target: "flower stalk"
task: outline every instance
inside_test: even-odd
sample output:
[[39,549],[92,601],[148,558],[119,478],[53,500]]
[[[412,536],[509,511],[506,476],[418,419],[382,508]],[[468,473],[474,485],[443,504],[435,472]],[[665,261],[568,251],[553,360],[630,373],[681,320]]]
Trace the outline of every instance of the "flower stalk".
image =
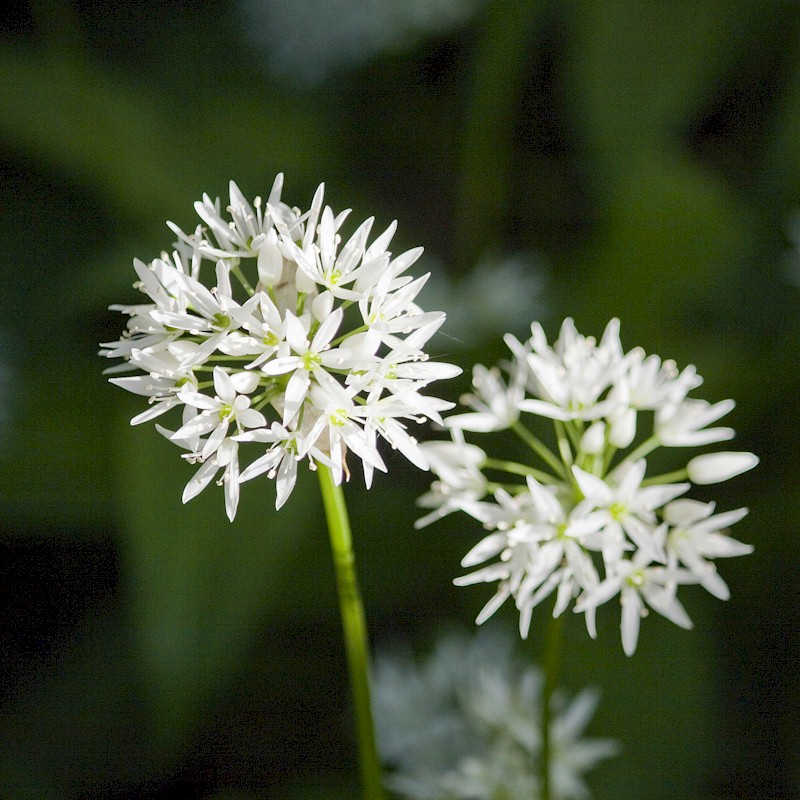
[[323,464],[317,464],[317,468],[334,563],[347,660],[356,719],[363,800],[384,800],[381,776],[381,768],[376,746],[370,696],[368,639],[364,610],[357,579],[349,518],[343,492],[340,485],[335,483],[331,470]]
[[552,764],[553,760],[553,742],[551,721],[552,713],[552,698],[558,684],[558,676],[561,664],[563,637],[563,615],[558,615],[550,618],[544,645],[542,663],[544,674],[544,682],[542,692],[541,723],[542,743],[541,774],[542,800],[552,800],[553,796]]

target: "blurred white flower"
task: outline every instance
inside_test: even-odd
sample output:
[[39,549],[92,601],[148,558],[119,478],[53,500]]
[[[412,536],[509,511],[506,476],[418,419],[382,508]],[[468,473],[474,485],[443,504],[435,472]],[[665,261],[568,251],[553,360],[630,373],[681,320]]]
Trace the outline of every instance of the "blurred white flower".
[[[295,485],[298,460],[330,466],[337,484],[349,476],[348,453],[362,461],[368,487],[375,469],[386,470],[377,446],[380,437],[419,467],[427,469],[427,460],[405,425],[427,419],[442,423],[441,413],[454,404],[421,393],[431,382],[461,373],[455,365],[429,361],[425,347],[445,319],[442,312],[424,312],[415,302],[427,276],[415,280],[405,273],[423,251],[418,247],[393,258],[388,248],[396,223],[368,244],[373,219],[363,223],[343,246],[340,231],[348,212],[336,215],[323,204],[323,185],[317,190],[307,213],[281,202],[283,176],[277,176],[266,203],[257,198],[251,205],[231,181],[227,220],[219,202],[206,196],[194,206],[203,223],[190,234],[169,223],[178,238],[172,257],[166,254],[149,264],[134,260],[138,287],[152,302],[116,308],[128,316],[127,328],[119,340],[102,345],[101,355],[124,360],[107,372],[137,370],[137,375],[111,378],[112,383],[149,399],[151,408],[132,419],[134,425],[182,408],[182,422],[174,432],[157,425],[159,431],[187,451],[183,458],[202,465],[184,490],[184,503],[202,491],[222,469],[227,513],[232,520],[237,510],[240,483],[264,473],[277,479],[276,507],[283,506]],[[267,444],[266,451],[240,472],[240,444]],[[373,315],[363,318],[363,309],[373,309]]]
[[[383,761],[394,770],[387,779],[387,786],[398,795],[416,800],[492,800],[501,797],[511,800],[536,800],[540,795],[539,776],[542,741],[540,725],[543,682],[540,669],[513,655],[511,637],[492,631],[469,637],[450,634],[439,641],[431,655],[420,663],[407,656],[380,654],[376,660],[373,684],[378,742]],[[583,776],[601,761],[618,753],[619,745],[610,739],[582,738],[597,704],[598,694],[588,688],[570,700],[559,690],[552,696],[551,767],[554,800],[586,800],[590,795]]]
[[242,0],[240,8],[246,35],[263,53],[269,69],[274,74],[295,77],[310,83],[318,83],[335,71],[361,65],[384,53],[408,49],[425,36],[439,34],[458,28],[471,18],[484,0],[347,0],[331,0],[283,2],[276,0]]
[[[754,467],[759,459],[752,453],[717,452],[693,457],[684,468],[665,475],[647,475],[649,453],[659,447],[691,447],[727,440],[735,434],[730,427],[707,427],[734,409],[730,399],[713,404],[686,395],[703,382],[692,365],[679,372],[673,362],[646,355],[639,347],[625,354],[619,338],[619,321],[610,321],[600,342],[580,334],[570,318],[564,321],[557,341],[549,345],[541,326],[534,322],[528,342],[505,335],[513,359],[500,370],[476,365],[473,372],[474,393],[461,399],[472,411],[447,417],[453,442],[426,442],[424,451],[448,457],[429,459],[436,478],[418,505],[433,510],[416,522],[423,526],[457,510],[472,516],[489,532],[462,559],[462,567],[475,570],[455,579],[455,584],[497,583],[496,591],[476,617],[481,625],[511,598],[518,609],[520,634],[527,637],[533,609],[554,593],[553,616],[558,616],[571,606],[584,615],[589,635],[596,636],[595,614],[598,606],[620,594],[624,651],[630,656],[637,646],[640,620],[648,606],[685,629],[692,626],[676,595],[679,585],[699,583],[721,600],[729,596],[728,587],[717,574],[712,559],[749,553],[753,548],[729,538],[723,529],[744,517],[746,509],[710,516],[713,506],[692,507],[690,500],[676,500],[695,485],[725,481]],[[498,458],[466,441],[466,433],[495,433],[512,431],[538,461],[534,466]],[[527,413],[553,421],[555,451],[526,426]],[[645,430],[642,420],[652,421],[652,428]]]
[[427,286],[429,301],[433,306],[448,308],[448,336],[453,347],[462,349],[481,346],[490,337],[496,337],[498,329],[521,332],[528,328],[531,316],[541,316],[545,310],[542,294],[546,282],[543,265],[534,254],[517,253],[506,257],[485,256],[471,270],[457,277],[448,276],[443,268],[433,272]]

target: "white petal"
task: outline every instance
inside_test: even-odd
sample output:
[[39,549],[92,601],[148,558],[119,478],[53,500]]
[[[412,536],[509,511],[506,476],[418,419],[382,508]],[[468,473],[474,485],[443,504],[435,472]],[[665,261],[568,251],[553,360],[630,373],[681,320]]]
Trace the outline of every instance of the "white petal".
[[503,584],[492,598],[484,607],[475,619],[476,625],[480,625],[491,617],[503,604],[510,594],[510,589],[507,584]]
[[292,454],[288,453],[283,457],[279,467],[276,479],[276,510],[281,508],[289,498],[295,486],[297,474],[297,460]]
[[612,492],[605,482],[596,476],[592,475],[573,465],[572,470],[573,474],[583,495],[597,505],[605,505],[611,502],[613,498]]
[[205,488],[210,484],[218,470],[218,466],[215,459],[211,459],[203,464],[187,484],[183,492],[182,501],[184,504],[195,497]]
[[507,546],[508,538],[506,534],[502,533],[493,533],[485,538],[469,551],[464,557],[461,562],[461,566],[467,568],[475,566],[499,554]]
[[284,396],[285,400],[284,411],[282,423],[286,426],[297,415],[306,397],[310,382],[310,376],[307,370],[299,369],[294,372],[287,385]]
[[236,391],[241,394],[250,394],[258,387],[259,381],[259,377],[257,373],[250,371],[239,371],[229,377]]
[[217,396],[225,403],[230,404],[234,402],[236,395],[236,390],[232,381],[226,370],[220,367],[214,367],[213,374],[214,385]]

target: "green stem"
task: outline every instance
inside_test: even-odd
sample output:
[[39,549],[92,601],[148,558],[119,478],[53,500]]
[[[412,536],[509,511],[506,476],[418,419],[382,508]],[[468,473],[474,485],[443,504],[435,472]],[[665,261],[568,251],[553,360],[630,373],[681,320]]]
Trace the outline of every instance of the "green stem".
[[558,479],[555,478],[549,474],[528,466],[514,462],[490,458],[487,458],[483,463],[484,468],[497,470],[524,477],[531,476],[541,483],[552,484],[559,483]]
[[250,283],[239,266],[231,268],[231,273],[237,278],[242,286],[251,298],[255,294],[255,290]]
[[514,496],[528,490],[525,484],[511,484],[488,481],[486,484],[486,489],[487,493],[492,495],[496,492],[501,490],[506,492],[510,495]]
[[567,480],[569,480],[563,466],[556,456],[535,436],[520,422],[518,421],[512,425],[512,430],[541,458],[554,470],[557,475]]
[[623,463],[626,462],[635,463],[646,456],[660,445],[660,441],[657,436],[652,436],[643,442],[629,454],[624,458]]
[[541,800],[552,800],[553,796],[551,770],[553,758],[553,751],[551,735],[552,697],[557,687],[561,661],[563,637],[563,615],[550,619],[546,635],[542,660],[542,664],[544,672],[544,682],[542,694],[541,720],[542,736],[542,751],[541,774],[542,787]]
[[688,470],[685,468],[683,469],[650,477],[642,481],[641,486],[657,485],[684,481],[688,479]]
[[381,779],[381,768],[376,746],[370,700],[368,638],[364,611],[357,580],[349,519],[342,489],[334,483],[330,469],[322,464],[316,464],[319,478],[335,569],[347,659],[356,717],[363,798],[367,800],[383,800],[384,796]]
[[[558,420],[554,420],[554,423],[559,451],[564,465],[568,472],[571,472],[571,468],[573,464],[573,460],[572,451],[570,447],[570,441],[566,433],[567,427],[564,423]],[[576,444],[576,450],[578,449]]]

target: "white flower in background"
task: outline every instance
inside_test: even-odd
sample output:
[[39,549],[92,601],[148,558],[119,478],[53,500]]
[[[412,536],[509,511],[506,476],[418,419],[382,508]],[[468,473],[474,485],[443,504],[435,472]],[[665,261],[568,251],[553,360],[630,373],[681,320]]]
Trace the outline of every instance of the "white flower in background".
[[534,253],[519,252],[503,257],[484,257],[465,273],[450,277],[444,268],[433,271],[425,289],[432,305],[448,309],[447,334],[451,347],[458,349],[479,348],[496,336],[499,330],[508,330],[521,333],[528,329],[532,317],[544,315],[547,311],[543,298],[543,290],[546,284],[546,264]]
[[396,0],[389,4],[381,0],[296,0],[292,3],[282,3],[275,0],[244,0],[241,7],[246,31],[254,44],[263,48],[270,71],[282,75],[295,77],[311,83],[319,82],[336,70],[363,64],[383,53],[406,49],[422,36],[445,32],[465,23],[482,4],[484,0]]
[[[138,288],[151,302],[115,307],[129,317],[122,338],[102,345],[101,355],[124,360],[107,372],[136,372],[110,381],[149,400],[150,408],[132,419],[134,425],[182,408],[181,423],[174,431],[158,425],[158,430],[187,451],[183,458],[201,465],[184,492],[184,503],[199,493],[222,471],[227,514],[234,519],[241,483],[264,473],[277,480],[277,508],[286,502],[296,482],[298,462],[307,458],[312,469],[317,461],[331,468],[337,484],[349,476],[348,454],[362,461],[368,486],[376,469],[386,471],[378,446],[382,439],[419,467],[427,469],[427,459],[407,427],[427,418],[442,424],[441,414],[454,404],[422,393],[431,382],[460,374],[458,366],[428,360],[427,345],[444,320],[443,312],[424,312],[415,301],[428,276],[415,279],[404,274],[423,252],[419,247],[394,257],[388,249],[397,223],[368,244],[373,219],[362,224],[343,246],[340,231],[349,211],[337,215],[323,203],[323,185],[316,191],[309,211],[304,213],[281,202],[283,176],[277,176],[266,204],[258,197],[251,205],[232,181],[227,211],[207,196],[194,205],[202,223],[189,235],[169,222],[178,239],[172,256],[164,254],[149,264],[134,260]],[[240,470],[239,455],[254,445],[267,446],[249,465]]]
[[[379,655],[375,663],[373,691],[379,750],[385,763],[393,769],[386,781],[388,787],[400,796],[417,800],[491,800],[501,797],[511,800],[536,800],[540,795],[539,775],[542,741],[540,724],[543,682],[539,669],[513,655],[511,638],[494,631],[469,638],[452,634],[438,641],[432,654],[419,664],[408,656]],[[598,694],[587,688],[570,700],[558,690],[552,698],[551,743],[552,796],[558,800],[584,800],[590,796],[584,777],[596,764],[618,753],[619,745],[610,739],[582,738],[598,702]]]
[[[712,515],[714,505],[682,498],[695,485],[726,481],[756,466],[759,458],[748,452],[705,453],[683,462],[683,468],[663,475],[648,475],[648,456],[659,447],[694,447],[728,440],[735,434],[729,427],[708,427],[734,409],[731,399],[712,404],[687,395],[703,382],[692,365],[679,372],[675,364],[644,353],[639,347],[625,354],[620,341],[618,320],[610,321],[600,341],[580,335],[570,318],[563,323],[559,337],[551,346],[539,324],[531,325],[531,338],[523,343],[510,334],[505,337],[513,358],[500,369],[476,365],[473,372],[474,393],[461,399],[472,411],[447,418],[452,442],[429,442],[423,446],[436,478],[418,505],[433,510],[416,522],[419,527],[461,510],[478,521],[488,533],[465,555],[461,566],[472,571],[455,579],[457,586],[496,582],[497,588],[476,619],[482,624],[509,599],[518,607],[521,636],[528,635],[533,608],[555,593],[554,617],[571,608],[584,614],[589,635],[596,636],[596,609],[619,594],[623,647],[629,656],[637,648],[640,620],[650,608],[686,629],[692,625],[677,596],[679,586],[698,583],[719,599],[727,599],[730,591],[713,564],[715,558],[748,554],[752,548],[731,538],[725,530],[746,515],[746,509]],[[531,450],[534,465],[507,460],[508,447],[498,459],[465,440],[467,433],[496,433],[506,429]],[[552,421],[554,448],[547,445],[527,425],[530,414]]]

